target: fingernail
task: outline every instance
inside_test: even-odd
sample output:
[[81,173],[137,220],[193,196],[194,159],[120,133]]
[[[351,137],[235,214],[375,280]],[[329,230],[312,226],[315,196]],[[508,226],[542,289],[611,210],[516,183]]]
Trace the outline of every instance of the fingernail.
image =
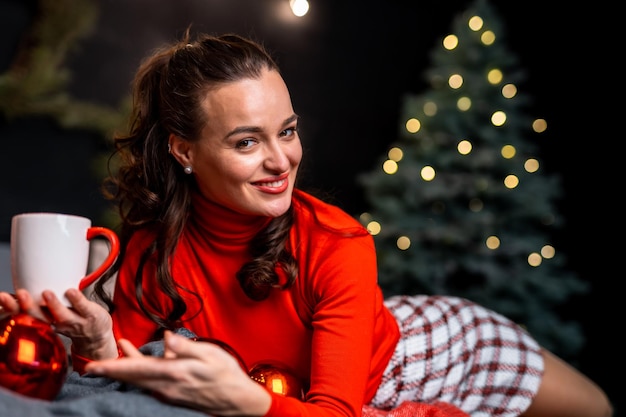
[[172,333],[171,333],[167,339],[167,345],[171,348],[173,348],[177,346],[179,342],[178,340],[178,336]]

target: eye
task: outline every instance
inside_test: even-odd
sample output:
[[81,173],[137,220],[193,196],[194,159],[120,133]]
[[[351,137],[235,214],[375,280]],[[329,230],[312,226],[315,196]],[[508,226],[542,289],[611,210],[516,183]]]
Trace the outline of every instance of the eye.
[[244,139],[237,142],[236,147],[236,148],[241,149],[245,149],[250,148],[256,144],[257,143],[256,140],[248,138],[246,139]]
[[295,134],[297,131],[297,127],[294,126],[281,131],[280,136],[283,137],[287,137],[295,135]]

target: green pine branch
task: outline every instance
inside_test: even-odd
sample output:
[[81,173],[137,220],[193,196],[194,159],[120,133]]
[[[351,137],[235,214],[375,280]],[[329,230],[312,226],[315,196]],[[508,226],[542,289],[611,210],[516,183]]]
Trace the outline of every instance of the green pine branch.
[[71,79],[71,70],[65,65],[71,53],[77,51],[81,41],[92,33],[98,16],[98,8],[94,0],[40,0],[38,12],[30,29],[23,37],[11,66],[7,72],[0,75],[0,112],[9,121],[15,118],[31,116],[49,116],[56,120],[61,127],[69,129],[83,129],[97,132],[104,138],[109,138],[114,131],[124,126],[128,107],[127,99],[122,102],[118,109],[96,103],[79,100],[71,96],[67,91],[68,84]]

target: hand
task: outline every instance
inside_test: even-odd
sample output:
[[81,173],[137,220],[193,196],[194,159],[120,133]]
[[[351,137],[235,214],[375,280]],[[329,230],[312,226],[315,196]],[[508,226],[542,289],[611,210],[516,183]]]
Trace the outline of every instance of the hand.
[[14,295],[4,292],[0,292],[0,305],[6,314],[15,314],[23,312],[48,322],[52,324],[57,332],[69,337],[72,341],[72,348],[75,353],[90,359],[99,359],[114,358],[118,356],[117,348],[112,331],[112,321],[108,312],[100,305],[87,299],[78,289],[69,289],[65,295],[72,305],[71,309],[61,302],[52,291],[43,291],[42,297],[46,304],[42,306],[37,305],[28,291],[19,288]]
[[69,337],[72,341],[72,351],[81,356],[91,359],[105,359],[118,357],[118,351],[112,329],[112,320],[108,311],[98,303],[88,300],[82,292],[77,289],[69,289],[64,294],[71,304],[71,309],[60,301],[52,291],[43,291],[42,297],[46,304],[48,315],[57,332]]
[[85,370],[92,374],[105,376],[131,383],[154,392],[157,396],[172,403],[200,410],[209,414],[230,415],[262,416],[266,414],[271,404],[271,396],[265,388],[251,379],[242,369],[236,359],[218,345],[206,342],[194,341],[168,331],[164,338],[165,351],[163,357],[145,356],[127,340],[122,339],[117,342],[125,356],[118,359],[90,362]]

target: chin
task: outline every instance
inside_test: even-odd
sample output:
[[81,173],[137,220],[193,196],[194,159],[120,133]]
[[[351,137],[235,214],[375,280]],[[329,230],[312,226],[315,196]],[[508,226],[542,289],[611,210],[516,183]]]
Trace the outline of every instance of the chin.
[[289,198],[281,198],[280,201],[275,201],[268,204],[263,211],[263,214],[270,217],[278,217],[284,214],[288,210],[291,205],[291,194],[289,194]]
[[288,210],[289,206],[290,205],[288,205],[283,208],[273,208],[269,210],[267,210],[264,214],[269,217],[278,217],[282,215]]

